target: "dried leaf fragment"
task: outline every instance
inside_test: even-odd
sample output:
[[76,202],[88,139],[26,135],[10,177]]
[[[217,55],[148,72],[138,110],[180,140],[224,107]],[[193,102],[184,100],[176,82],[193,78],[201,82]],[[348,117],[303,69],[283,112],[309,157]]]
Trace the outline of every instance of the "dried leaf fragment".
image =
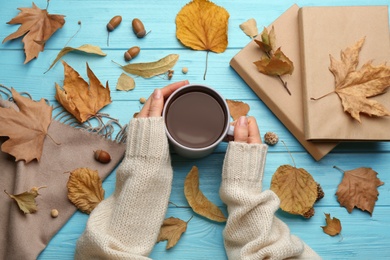
[[4,39],[3,42],[4,43],[10,40],[18,38],[24,35],[22,42],[24,43],[25,54],[26,54],[25,64],[34,58],[38,57],[39,52],[43,51],[46,41],[59,29],[65,24],[64,15],[52,15],[48,13],[46,9],[40,9],[32,2],[32,8],[18,8],[21,12],[7,24],[21,24],[17,31],[11,34]]
[[226,103],[227,102],[230,114],[234,121],[238,119],[241,116],[246,116],[248,113],[250,109],[249,105],[246,103],[245,102],[232,100],[226,99]]
[[249,19],[243,23],[239,25],[240,29],[248,36],[251,38],[253,38],[257,36],[258,34],[258,30],[256,21],[254,18],[250,18],[252,19]]
[[99,46],[89,45],[91,44],[86,44],[79,47],[73,48],[75,47],[65,47],[60,51],[55,59],[50,66],[46,72],[50,70],[56,63],[58,61],[69,52],[76,52],[88,54],[94,54],[100,56],[106,56],[106,53],[103,52]]
[[193,0],[185,5],[179,12],[176,17],[176,37],[185,46],[195,50],[203,50],[212,51],[217,53],[221,53],[225,51],[228,44],[228,39],[227,35],[228,31],[228,25],[229,13],[224,8],[219,6],[208,0]]
[[384,184],[377,176],[378,173],[370,168],[361,167],[348,171],[344,171],[344,176],[341,182],[338,187],[336,194],[338,200],[341,206],[343,206],[347,209],[350,214],[355,207],[356,207],[364,211],[367,211],[372,215],[373,210],[379,194],[377,187],[378,187]]
[[341,231],[342,228],[340,220],[334,217],[332,218],[331,219],[330,214],[325,213],[326,221],[326,226],[322,226],[323,232],[331,236],[333,236],[338,235]]
[[4,191],[8,196],[16,202],[20,210],[25,214],[35,213],[37,210],[37,205],[35,199],[40,194],[38,193],[39,189],[44,188],[46,187],[44,186],[40,187],[34,187],[29,191],[28,191],[15,195],[9,194],[5,189]]
[[24,160],[28,163],[35,159],[40,160],[42,154],[44,141],[47,134],[48,128],[51,122],[52,114],[52,107],[46,104],[46,100],[42,99],[38,102],[22,96],[12,88],[11,90],[14,100],[17,104],[19,111],[17,111],[13,108],[4,108],[0,107],[0,136],[7,136],[10,138],[1,145],[1,150],[14,156],[16,161]]
[[55,97],[60,104],[69,112],[76,117],[77,120],[82,123],[94,116],[105,106],[111,103],[110,90],[107,82],[105,88],[89,67],[87,62],[87,74],[90,81],[89,84],[71,67],[64,61],[62,61],[64,68],[64,84],[62,88],[56,83],[56,93]]
[[97,172],[88,168],[77,168],[71,172],[67,183],[68,195],[68,199],[81,211],[85,213],[90,214],[95,207],[104,199],[104,190],[102,186],[102,181]]
[[137,63],[133,63],[122,66],[121,67],[124,71],[131,74],[140,76],[144,78],[151,78],[151,77],[165,73],[175,65],[179,57],[179,55],[175,54],[170,54],[158,60],[153,62]]
[[168,240],[168,242],[165,249],[169,249],[175,246],[180,239],[182,234],[186,231],[187,227],[187,222],[184,221],[178,218],[171,217],[164,220],[162,225],[160,231],[157,241],[158,242],[166,240]]
[[133,78],[124,73],[121,73],[120,78],[119,76],[118,81],[116,87],[117,90],[128,91],[133,90],[135,87],[135,82]]
[[309,172],[302,168],[297,168],[290,165],[282,165],[277,169],[272,178],[271,183],[271,190],[277,194],[281,202],[280,205],[281,209],[292,214],[307,216],[306,213],[312,210],[313,206],[317,199],[318,193],[317,184]]
[[390,67],[385,64],[377,66],[373,66],[371,61],[367,62],[357,71],[357,67],[359,60],[359,54],[365,39],[364,37],[352,46],[341,52],[341,60],[339,61],[335,59],[330,55],[330,70],[333,74],[335,78],[335,91],[341,100],[344,111],[349,113],[353,118],[360,122],[360,112],[372,116],[390,116],[390,111],[380,103],[374,100],[368,98],[385,93],[386,89],[390,86]]
[[198,168],[194,165],[188,174],[187,174],[184,185],[184,190],[185,196],[190,206],[194,211],[200,215],[212,220],[219,222],[225,222],[226,218],[220,208],[214,204],[209,200],[208,200],[199,188],[199,177]]

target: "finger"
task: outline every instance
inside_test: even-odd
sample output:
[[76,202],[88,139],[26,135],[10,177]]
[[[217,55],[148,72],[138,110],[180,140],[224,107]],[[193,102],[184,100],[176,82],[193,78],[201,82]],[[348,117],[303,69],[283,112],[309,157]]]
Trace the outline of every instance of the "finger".
[[248,120],[248,138],[247,142],[250,144],[260,144],[262,143],[260,135],[260,132],[255,118],[253,117],[249,117]]
[[179,88],[189,84],[189,81],[187,80],[182,81],[176,82],[166,86],[162,89],[162,94],[164,98],[166,98],[168,97],[175,91]]
[[151,97],[151,99],[149,111],[149,116],[152,117],[156,117],[161,116],[164,104],[164,102],[161,89],[155,89]]
[[138,114],[137,117],[139,118],[143,117],[147,117],[149,116],[149,112],[152,96],[150,96],[144,104],[144,105],[141,110]]
[[248,137],[248,120],[245,116],[241,116],[238,120],[235,125],[234,132],[234,141],[239,142],[245,142],[246,144]]

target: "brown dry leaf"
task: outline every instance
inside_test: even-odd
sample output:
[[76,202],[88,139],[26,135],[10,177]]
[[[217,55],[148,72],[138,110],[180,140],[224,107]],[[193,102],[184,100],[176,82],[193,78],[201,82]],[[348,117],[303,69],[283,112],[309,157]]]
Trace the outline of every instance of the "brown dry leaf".
[[64,15],[52,15],[48,13],[46,9],[40,9],[32,2],[32,8],[18,8],[21,12],[7,24],[21,24],[17,31],[11,34],[4,39],[3,42],[4,43],[10,40],[18,38],[24,35],[22,42],[24,43],[25,54],[26,54],[25,64],[34,58],[38,57],[39,52],[43,51],[46,41],[59,29],[65,24]]
[[258,30],[256,21],[254,18],[250,18],[252,19],[249,19],[243,23],[239,25],[240,29],[248,36],[251,38],[253,38],[257,36],[258,34]]
[[59,53],[56,58],[52,63],[48,69],[45,73],[51,69],[56,63],[58,61],[65,55],[70,52],[76,52],[88,54],[93,54],[101,56],[106,56],[106,55],[100,48],[100,47],[88,44],[86,44],[76,48],[70,47],[64,47]]
[[90,81],[89,85],[79,74],[79,73],[69,66],[66,62],[62,61],[64,68],[64,83],[63,90],[56,82],[56,93],[55,97],[60,104],[69,112],[76,117],[77,120],[82,123],[94,116],[105,106],[111,103],[110,90],[107,82],[105,88],[89,67],[87,62],[87,74]]
[[359,54],[365,39],[364,37],[352,46],[341,52],[341,60],[339,61],[335,59],[330,55],[330,70],[333,74],[335,78],[335,91],[341,100],[344,111],[349,113],[353,118],[360,122],[360,112],[370,116],[390,116],[390,111],[380,103],[374,100],[368,98],[383,94],[390,85],[390,67],[385,64],[377,66],[373,66],[371,61],[367,62],[357,71],[357,67],[359,60]]
[[273,25],[269,33],[268,32],[267,28],[264,28],[262,33],[261,36],[261,41],[260,41],[256,39],[254,40],[263,52],[271,54],[272,51],[275,51],[276,47],[276,37],[274,28]]
[[1,150],[14,156],[16,161],[24,160],[28,163],[35,159],[40,160],[43,149],[43,145],[52,116],[52,107],[48,105],[44,99],[42,99],[38,102],[22,96],[15,90],[11,89],[14,101],[18,104],[19,112],[12,108],[0,108],[0,136],[7,136],[10,138],[1,145]]
[[223,8],[207,0],[193,0],[184,6],[179,12],[176,17],[176,36],[182,44],[195,50],[203,50],[212,51],[220,54],[226,50],[228,43],[228,25],[229,13]]
[[185,196],[189,204],[193,211],[209,219],[219,222],[225,222],[226,218],[220,208],[207,199],[199,188],[199,177],[198,168],[194,165],[191,170],[186,177],[184,185],[184,190]]
[[102,181],[97,172],[88,168],[78,168],[71,172],[67,183],[68,195],[68,199],[81,211],[85,213],[90,214],[95,207],[104,199],[104,190],[102,186]]
[[120,65],[123,70],[128,73],[140,76],[144,78],[151,78],[151,77],[165,73],[175,65],[179,57],[179,55],[175,54],[170,54],[166,56],[157,61],[152,62],[138,63],[134,63],[128,64],[124,66]]
[[341,232],[341,228],[342,229],[340,220],[334,217],[332,218],[331,219],[330,214],[325,213],[326,219],[326,226],[322,226],[323,231],[327,234],[331,236],[333,236],[337,235]]
[[37,210],[37,205],[35,199],[38,195],[41,195],[37,192],[42,188],[47,188],[44,186],[40,187],[34,187],[29,191],[28,191],[15,195],[9,194],[5,189],[4,191],[8,196],[16,202],[20,210],[25,214],[35,213]]
[[181,235],[186,231],[187,227],[187,222],[184,221],[178,218],[171,217],[164,220],[162,225],[160,231],[157,241],[158,242],[166,240],[168,240],[168,242],[165,249],[169,249],[175,246],[180,239]]
[[135,88],[135,82],[133,78],[124,73],[122,73],[119,78],[116,87],[116,89],[119,90],[127,91],[132,90]]
[[248,113],[250,109],[249,105],[248,104],[241,101],[237,101],[226,99],[226,101],[228,105],[230,114],[234,121],[238,119],[241,116],[246,116]]
[[307,217],[312,217],[305,214],[312,210],[313,206],[317,199],[318,195],[317,184],[311,175],[304,168],[297,168],[290,165],[282,165],[277,169],[272,178],[271,183],[271,190],[277,194],[281,202],[280,205],[281,209],[292,214],[301,215]]
[[377,187],[378,187],[384,184],[377,176],[378,173],[370,168],[361,167],[355,169],[344,172],[344,176],[341,182],[338,187],[336,194],[338,200],[341,206],[343,206],[347,209],[350,214],[355,207],[356,207],[364,211],[367,211],[372,215],[373,210],[379,194]]
[[273,55],[269,58],[268,56],[264,56],[259,60],[254,62],[254,63],[257,67],[258,71],[264,74],[272,76],[278,76],[288,74],[292,75],[294,68],[292,61],[278,48]]

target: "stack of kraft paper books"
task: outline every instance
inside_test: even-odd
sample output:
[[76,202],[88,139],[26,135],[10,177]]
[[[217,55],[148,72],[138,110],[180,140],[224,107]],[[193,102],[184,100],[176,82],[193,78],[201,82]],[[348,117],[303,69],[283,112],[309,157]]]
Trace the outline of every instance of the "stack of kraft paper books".
[[[341,52],[364,38],[364,42],[359,55],[359,62],[357,70],[366,63],[371,61],[373,65],[385,64],[390,65],[390,36],[388,10],[388,6],[320,6],[300,7],[293,5],[278,18],[268,27],[268,32],[273,25],[276,37],[276,44],[294,64],[294,73],[282,76],[283,80],[287,82],[291,95],[283,87],[278,78],[260,73],[253,62],[259,60],[263,53],[253,40],[231,59],[230,65],[294,136],[314,159],[318,161],[331,151],[339,143],[345,141],[390,141],[390,116],[377,117],[360,114],[360,123],[344,110],[341,100],[335,92],[321,99],[313,100],[335,90],[335,78],[330,69],[330,56],[337,60],[341,60]],[[376,100],[390,111],[390,93],[386,93],[370,98]],[[261,40],[260,34],[256,39]],[[390,86],[390,74],[388,80]]]

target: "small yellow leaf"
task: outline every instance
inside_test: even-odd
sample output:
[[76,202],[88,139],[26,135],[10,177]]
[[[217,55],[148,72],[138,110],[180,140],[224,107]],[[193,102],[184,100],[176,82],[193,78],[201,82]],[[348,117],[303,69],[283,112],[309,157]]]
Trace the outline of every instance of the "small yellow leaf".
[[228,36],[227,38],[229,13],[224,8],[219,6],[208,0],[193,0],[184,6],[179,12],[176,17],[176,36],[182,44],[195,50],[205,50],[212,51],[216,53],[221,53],[226,50],[228,43]]
[[234,121],[238,119],[241,116],[246,116],[248,113],[250,109],[250,108],[248,104],[241,101],[228,100],[228,98],[226,101],[228,105],[230,114]]
[[151,77],[165,73],[175,65],[179,57],[179,55],[175,54],[170,54],[157,61],[141,63],[132,63],[121,67],[124,71],[131,74],[140,76],[144,78],[151,78]]
[[258,35],[258,30],[256,20],[253,18],[250,19],[239,25],[240,29],[248,36],[252,38],[253,38]]
[[287,74],[292,74],[294,69],[294,67],[292,61],[278,48],[275,52],[270,58],[266,56],[261,56],[263,57],[259,60],[254,62],[254,63],[257,67],[259,71],[260,72],[267,75],[275,76],[279,76]]
[[168,242],[165,249],[169,249],[175,246],[179,240],[182,234],[186,231],[187,227],[187,222],[184,221],[178,218],[171,217],[164,220],[162,225],[160,231],[157,241],[158,242],[166,240],[168,240]]
[[79,52],[89,54],[93,54],[101,56],[106,56],[106,55],[100,48],[100,47],[88,44],[86,44],[76,48],[70,47],[64,47],[58,54],[56,58],[52,63],[48,69],[45,73],[51,69],[56,63],[59,60],[65,55],[70,52],[74,51],[75,52]]
[[193,211],[205,217],[218,222],[225,222],[226,218],[220,208],[207,199],[199,188],[199,177],[198,168],[194,165],[191,170],[186,177],[184,185],[184,190],[185,196],[189,204]]
[[67,183],[68,193],[68,199],[80,210],[85,213],[90,214],[95,207],[104,199],[104,190],[102,186],[102,181],[97,172],[88,168],[78,168],[71,172]]
[[122,73],[119,78],[116,87],[116,89],[119,90],[127,91],[132,90],[135,88],[135,82],[133,78],[124,73]]
[[39,195],[38,190],[42,188],[45,188],[45,186],[41,187],[34,187],[29,191],[28,191],[15,195],[9,194],[5,189],[4,191],[8,196],[16,202],[20,210],[24,212],[25,214],[34,213],[37,211],[37,207],[36,203],[35,198]]
[[279,207],[283,210],[292,214],[302,215],[303,216],[312,209],[314,204],[317,200],[318,194],[317,184],[311,175],[305,169],[301,168],[297,168],[290,165],[282,165],[277,169],[272,178],[271,183],[271,190],[275,192],[278,196],[281,202]]
[[326,219],[326,226],[322,226],[323,231],[327,234],[331,236],[333,236],[337,235],[341,232],[341,228],[342,229],[340,220],[334,217],[332,218],[331,219],[330,214],[325,213]]

